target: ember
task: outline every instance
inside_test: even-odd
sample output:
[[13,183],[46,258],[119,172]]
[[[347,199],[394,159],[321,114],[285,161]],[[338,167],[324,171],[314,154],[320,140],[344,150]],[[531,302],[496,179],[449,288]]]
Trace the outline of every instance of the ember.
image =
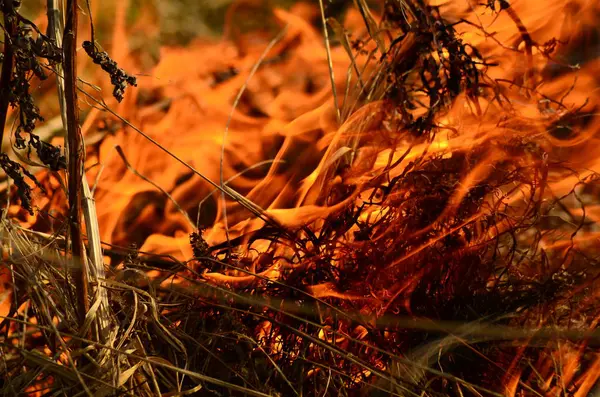
[[[2,389],[3,394],[268,395],[350,396],[589,395],[599,392],[600,359],[598,331],[600,186],[598,92],[600,4],[590,0],[508,1],[471,2],[426,0],[296,2],[287,10],[258,2],[233,2],[226,13],[222,40],[199,37],[185,46],[163,45],[155,63],[128,38],[156,33],[156,19],[146,10],[127,20],[129,1],[114,3],[113,42],[99,43],[93,26],[98,5],[80,2],[92,16],[88,24],[76,23],[77,0],[48,2],[50,20],[23,18],[15,2],[1,2],[6,36],[0,89],[11,94],[0,101],[0,121],[6,119],[1,167],[16,189],[5,188],[1,309]],[[85,148],[78,148],[78,113],[71,105],[79,105]],[[73,50],[75,40],[100,68]],[[68,140],[54,133],[64,127]]]

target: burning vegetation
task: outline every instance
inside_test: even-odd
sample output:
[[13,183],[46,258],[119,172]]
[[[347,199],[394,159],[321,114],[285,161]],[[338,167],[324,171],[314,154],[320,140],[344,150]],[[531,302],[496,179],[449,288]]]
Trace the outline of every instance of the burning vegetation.
[[157,36],[157,20],[149,9],[127,19],[128,0],[110,7],[112,41],[94,31],[99,2],[47,1],[47,12],[33,21],[21,15],[19,2],[4,0],[2,4],[4,40],[0,87],[0,120],[5,128],[0,164],[4,171],[0,327],[0,387],[3,395],[46,395],[453,396],[587,396],[599,392],[600,362],[598,333],[600,185],[599,125],[600,5],[593,0],[437,1],[415,0],[294,2],[287,10],[258,1],[235,1],[227,10],[222,40],[199,38],[184,46],[163,46],[154,60],[134,38]]

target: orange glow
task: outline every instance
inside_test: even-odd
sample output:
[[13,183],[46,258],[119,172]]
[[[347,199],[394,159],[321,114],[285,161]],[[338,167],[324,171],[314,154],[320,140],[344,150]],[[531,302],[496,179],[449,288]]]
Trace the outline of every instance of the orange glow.
[[[392,367],[367,343],[394,344],[392,327],[377,321],[392,316],[419,317],[419,299],[428,299],[428,311],[447,321],[444,303],[467,299],[457,322],[472,315],[475,305],[514,282],[514,293],[528,297],[497,322],[519,328],[596,329],[593,299],[600,295],[595,277],[581,258],[596,258],[600,250],[598,178],[600,171],[600,55],[586,62],[571,53],[573,43],[586,39],[600,12],[598,0],[513,0],[507,10],[495,11],[482,2],[428,0],[454,28],[473,59],[477,58],[477,89],[462,81],[450,99],[440,85],[437,95],[427,96],[424,81],[450,84],[448,72],[439,65],[451,64],[457,55],[448,50],[418,50],[424,38],[410,30],[396,43],[401,31],[388,21],[377,37],[350,57],[339,36],[328,54],[319,25],[312,22],[321,16],[315,4],[301,3],[288,10],[274,8],[263,28],[247,33],[236,24],[236,8],[252,10],[253,2],[236,2],[228,12],[223,40],[197,39],[187,47],[161,47],[159,60],[149,71],[128,46],[129,30],[144,30],[144,23],[127,26],[128,1],[118,1],[110,49],[123,68],[138,73],[139,88],[128,91],[123,103],[107,102],[127,123],[98,108],[88,109],[82,129],[87,141],[86,176],[94,191],[102,242],[117,249],[134,247],[146,257],[157,254],[188,267],[158,283],[161,288],[177,287],[202,301],[197,283],[262,295],[262,288],[284,282],[289,275],[325,273],[293,286],[300,307],[311,298],[322,311],[310,319],[322,326],[305,352],[285,350],[300,336],[285,337],[280,324],[266,315],[252,325],[256,349],[270,353],[277,360],[316,359],[317,344],[323,341],[343,350],[358,340],[371,369],[356,367],[352,382],[357,384]],[[600,355],[589,352],[588,340],[546,342],[527,335],[505,345],[497,365],[504,395],[523,396],[532,388],[546,395],[588,395],[600,378]],[[360,13],[352,7],[342,22],[353,38],[369,36]],[[593,275],[555,297],[553,283],[588,272]],[[7,212],[27,228],[39,224],[39,215],[29,216],[14,203]],[[64,193],[37,199],[39,208],[65,210]],[[210,250],[198,256],[190,243],[190,232],[201,233]],[[397,74],[407,78],[401,83],[411,87],[411,107],[401,91],[391,89]],[[357,324],[346,325],[325,302],[343,308]],[[106,253],[107,268],[122,270],[122,257]],[[425,61],[404,71],[403,66],[426,54],[436,67],[427,69]],[[49,173],[39,178],[55,193],[61,187]],[[6,315],[11,292],[0,293],[0,315]],[[417,130],[405,120],[422,120],[432,131]],[[411,340],[396,343],[408,352],[415,352]],[[308,376],[320,377],[323,368],[307,369]],[[530,291],[545,283],[549,286],[539,296]],[[105,78],[97,83],[105,93],[111,89]],[[147,278],[156,279],[162,270],[153,270]],[[149,26],[148,34],[156,34],[157,26]],[[407,25],[418,19],[406,14]],[[0,270],[0,283],[9,281]],[[480,348],[474,336],[473,352]]]

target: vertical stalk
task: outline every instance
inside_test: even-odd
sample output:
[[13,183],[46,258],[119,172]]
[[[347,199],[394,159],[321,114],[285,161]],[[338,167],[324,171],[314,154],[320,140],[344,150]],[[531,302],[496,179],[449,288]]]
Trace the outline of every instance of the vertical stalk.
[[[82,210],[88,242],[88,257],[87,276],[89,285],[96,285],[96,289],[90,288],[89,292],[94,298],[89,307],[94,306],[99,298],[101,303],[96,316],[97,323],[92,329],[95,338],[104,343],[109,339],[108,333],[110,329],[108,296],[105,288],[100,280],[106,278],[100,242],[100,235],[94,200],[85,175],[83,172],[82,179]],[[63,13],[60,9],[59,0],[47,0],[48,28],[47,36],[54,40],[59,48],[63,48],[63,36],[64,30]],[[64,73],[63,64],[57,63],[55,67],[57,76],[57,89],[59,102],[64,130],[67,131],[67,120]]]
[[12,78],[13,60],[14,53],[13,51],[13,47],[10,42],[12,37],[16,32],[16,22],[14,13],[15,13],[13,2],[5,0],[0,2],[2,5],[2,10],[4,21],[4,47],[2,67],[0,74],[0,148],[2,143],[6,121],[9,102],[10,83]]
[[73,273],[74,279],[76,285],[78,310],[80,325],[83,326],[86,314],[89,308],[88,295],[88,285],[87,272],[85,268],[85,260],[81,226],[81,183],[83,172],[83,164],[82,157],[83,153],[81,133],[79,123],[79,111],[77,101],[76,49],[78,17],[78,9],[77,0],[67,0],[65,28],[63,38],[63,57],[67,127],[68,167],[68,190],[70,235],[72,247]]

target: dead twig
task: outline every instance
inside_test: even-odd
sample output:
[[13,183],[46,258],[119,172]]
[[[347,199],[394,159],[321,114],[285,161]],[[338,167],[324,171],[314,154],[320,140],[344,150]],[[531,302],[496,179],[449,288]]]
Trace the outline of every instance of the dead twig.
[[[83,174],[81,179],[82,185],[82,192],[84,199],[82,206],[86,229],[88,244],[89,258],[91,262],[91,266],[87,269],[91,271],[87,276],[89,281],[96,286],[96,299],[101,299],[101,306],[97,316],[98,322],[97,336],[102,340],[108,339],[103,330],[109,329],[108,311],[108,297],[105,289],[98,282],[98,278],[105,278],[105,274],[98,222],[97,218],[95,204],[85,174]],[[48,0],[48,36],[55,40],[57,45],[61,46],[63,41],[62,16],[57,4],[57,0]],[[55,65],[57,74],[57,89],[63,124],[65,131],[67,126],[66,100],[62,64]]]
[[64,61],[64,73],[67,126],[68,170],[68,183],[69,189],[68,193],[69,209],[70,235],[72,247],[73,273],[76,286],[80,324],[82,325],[89,307],[88,294],[88,282],[81,229],[81,192],[83,168],[83,149],[81,133],[79,123],[79,111],[77,105],[77,91],[76,50],[78,9],[77,0],[68,0],[67,2],[63,49]]

